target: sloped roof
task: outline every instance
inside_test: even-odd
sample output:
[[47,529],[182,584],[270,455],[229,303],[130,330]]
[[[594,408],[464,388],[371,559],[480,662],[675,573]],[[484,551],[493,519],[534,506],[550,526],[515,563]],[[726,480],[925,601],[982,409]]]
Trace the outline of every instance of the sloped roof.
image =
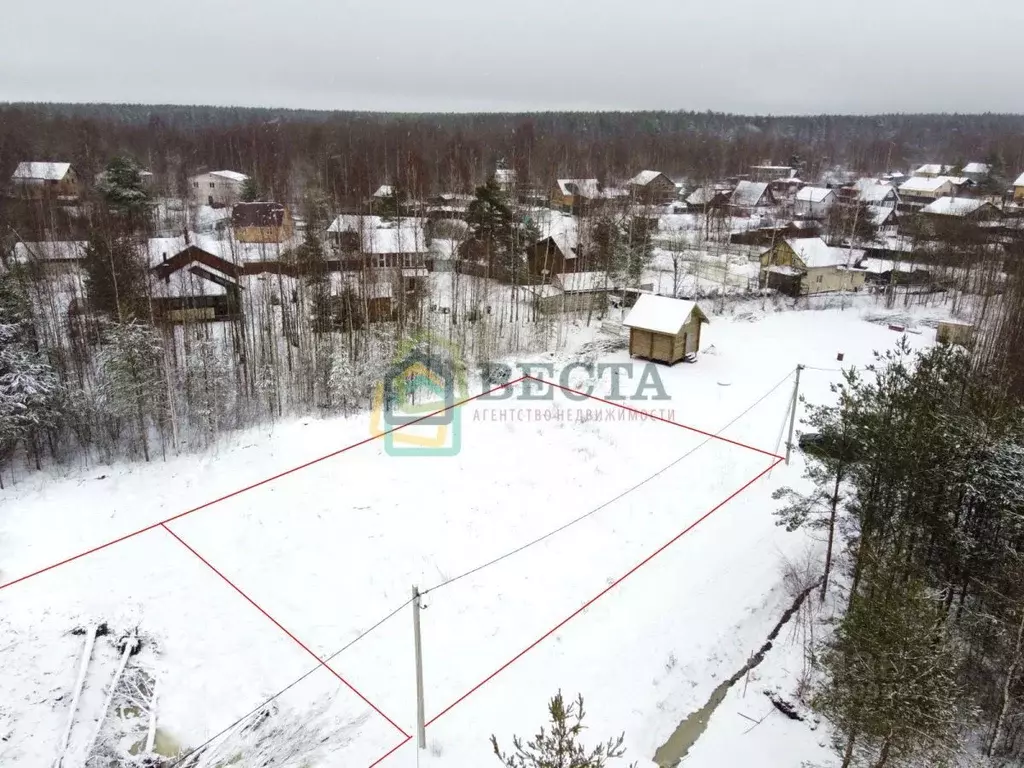
[[249,177],[245,174],[239,172],[228,170],[209,171],[208,175],[221,177],[221,178],[238,183],[244,183]]
[[624,327],[646,330],[669,335],[677,334],[690,317],[693,312],[697,312],[702,322],[708,322],[707,318],[695,302],[648,294],[642,294],[623,322]]
[[233,205],[231,217],[233,227],[279,227],[283,225],[285,217],[285,205],[274,202],[244,202]]
[[891,217],[896,217],[896,211],[894,207],[876,206],[868,206],[867,212],[871,224],[876,227],[881,226]]
[[951,181],[949,178],[940,176],[932,178],[927,177],[915,176],[902,183],[899,187],[899,192],[936,192]]
[[734,190],[731,197],[731,203],[733,206],[746,207],[754,207],[760,203],[768,191],[768,184],[763,182],[752,182],[748,180],[741,180]]
[[953,170],[953,166],[949,165],[935,164],[924,164],[915,170],[914,174],[922,176],[936,176],[948,173]]
[[557,246],[565,258],[570,259],[577,257],[576,250],[579,244],[579,223],[576,217],[557,211],[544,210],[536,212],[534,223],[539,234],[539,242],[551,238]]
[[600,198],[601,194],[600,185],[598,179],[594,178],[589,179],[557,179],[557,184],[562,194],[568,196],[576,196],[588,199]]
[[698,188],[685,198],[686,203],[692,205],[705,205],[711,202],[718,196],[723,195],[727,196],[731,194],[731,190],[724,188],[719,188],[708,186],[704,186]]
[[796,195],[796,201],[816,203],[822,203],[830,196],[834,196],[833,190],[827,188],[806,186],[799,190]]
[[841,248],[829,246],[820,238],[808,238],[804,239],[785,239],[786,244],[793,250],[807,269],[856,265],[864,257],[865,253],[862,249]]
[[637,174],[627,182],[628,185],[641,186],[645,186],[649,184],[659,177],[663,175],[661,172],[653,170],[643,170]]
[[347,232],[360,234],[360,250],[367,254],[419,253],[429,251],[426,235],[426,219],[405,217],[387,221],[378,216],[363,216],[352,214],[344,214],[337,217],[327,230],[330,234]]
[[858,197],[860,201],[869,204],[879,203],[896,194],[896,188],[886,183],[877,183],[872,185],[866,185],[860,189]]
[[962,170],[963,173],[984,175],[990,173],[991,167],[989,164],[976,162],[971,162],[964,166]]
[[920,213],[960,217],[967,216],[990,204],[978,199],[954,197],[940,197],[922,208]]
[[71,167],[70,163],[54,162],[20,162],[12,175],[12,179],[19,180],[31,180],[60,181],[66,176]]
[[395,192],[395,188],[391,185],[383,184],[373,193],[372,197],[377,198],[384,198],[394,196]]
[[512,169],[497,169],[494,173],[495,181],[500,184],[512,184],[516,182],[517,176],[516,171]]
[[237,278],[213,267],[206,263],[197,261],[191,261],[164,275],[155,276],[151,283],[154,297],[214,296],[227,294],[227,286],[240,287]]
[[1024,174],[1021,174],[1015,181],[1013,185],[1013,186],[1018,187],[1024,186]]

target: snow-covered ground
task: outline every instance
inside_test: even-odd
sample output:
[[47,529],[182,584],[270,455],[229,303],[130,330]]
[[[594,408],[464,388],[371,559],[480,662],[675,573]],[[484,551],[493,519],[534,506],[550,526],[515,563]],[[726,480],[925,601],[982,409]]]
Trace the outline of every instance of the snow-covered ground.
[[[310,656],[332,654],[408,599],[412,585],[429,590],[422,615],[427,719],[426,765],[461,766],[490,763],[488,735],[532,734],[543,720],[545,702],[557,689],[586,695],[591,735],[625,733],[629,755],[644,766],[677,725],[758,648],[790,600],[782,584],[783,562],[803,556],[810,539],[774,526],[772,489],[799,482],[802,461],[776,467],[463,701],[462,696],[772,464],[770,456],[653,420],[620,419],[615,407],[556,395],[554,401],[473,401],[461,410],[462,449],[455,457],[391,457],[376,440],[167,524],[174,536],[161,526],[0,591],[0,766],[41,766],[53,763],[67,718],[83,640],[71,630],[101,620],[115,633],[138,628],[146,649],[140,656],[158,682],[158,727],[185,748],[198,745],[317,664]],[[344,419],[304,420],[237,435],[214,452],[145,464],[32,474],[0,496],[0,585],[368,437],[369,416]],[[763,313],[751,311],[715,317],[703,331],[699,363],[657,369],[671,402],[631,402],[707,432],[718,431],[804,363],[802,393],[814,402],[828,398],[840,351],[846,365],[863,365],[899,336],[858,309]],[[415,711],[411,608],[406,608],[329,663],[340,679],[322,667],[278,700],[284,711],[322,713],[327,742],[316,766],[368,766],[414,731]],[[790,766],[827,757],[825,732],[775,715],[743,734],[770,706],[752,683],[745,699],[739,683],[719,708],[685,765]],[[722,434],[774,454],[781,445],[792,386],[791,377]],[[756,675],[781,685],[794,678],[801,656],[784,633]],[[527,550],[445,586],[452,578],[597,508],[597,512]],[[415,766],[415,744],[407,742],[380,765]],[[564,365],[578,358],[573,349],[533,359]],[[909,339],[915,347],[933,343],[935,332],[926,327]],[[597,324],[572,338],[575,346],[594,340]],[[594,393],[607,396],[612,379],[606,373]],[[622,350],[598,358],[605,362],[627,362]],[[103,700],[93,689],[82,707]],[[620,388],[633,395],[638,376]],[[578,370],[572,384],[587,384]]]

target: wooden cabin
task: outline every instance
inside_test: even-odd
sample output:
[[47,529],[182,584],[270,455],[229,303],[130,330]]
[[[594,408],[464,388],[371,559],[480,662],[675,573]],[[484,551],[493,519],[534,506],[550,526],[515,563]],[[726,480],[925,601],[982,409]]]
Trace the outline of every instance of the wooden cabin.
[[647,294],[640,296],[622,324],[630,330],[629,355],[666,363],[671,365],[699,351],[700,345],[701,325],[710,321],[695,302]]

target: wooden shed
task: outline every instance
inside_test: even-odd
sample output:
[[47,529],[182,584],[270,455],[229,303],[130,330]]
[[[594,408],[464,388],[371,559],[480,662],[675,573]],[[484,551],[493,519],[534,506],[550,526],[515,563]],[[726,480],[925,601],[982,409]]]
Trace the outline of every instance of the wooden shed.
[[700,346],[701,325],[710,321],[695,302],[654,295],[641,295],[622,324],[630,330],[630,355],[673,364],[698,351]]
[[938,323],[936,335],[936,341],[943,344],[958,345],[966,347],[970,347],[974,338],[974,326],[970,324],[952,321],[942,321]]

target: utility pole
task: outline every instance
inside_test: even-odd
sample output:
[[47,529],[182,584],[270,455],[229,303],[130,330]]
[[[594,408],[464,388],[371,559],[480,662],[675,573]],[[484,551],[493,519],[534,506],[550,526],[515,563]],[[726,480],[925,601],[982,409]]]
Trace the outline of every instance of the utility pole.
[[796,368],[796,374],[790,413],[786,454],[785,462],[789,466],[793,440],[793,436],[795,421],[799,398],[799,392],[801,372],[804,368],[804,364],[798,364]]
[[425,715],[423,677],[420,619],[421,601],[421,596],[418,589],[414,584],[412,592],[415,664],[417,700],[417,723],[416,727],[417,745],[419,749],[426,749],[425,732]]

